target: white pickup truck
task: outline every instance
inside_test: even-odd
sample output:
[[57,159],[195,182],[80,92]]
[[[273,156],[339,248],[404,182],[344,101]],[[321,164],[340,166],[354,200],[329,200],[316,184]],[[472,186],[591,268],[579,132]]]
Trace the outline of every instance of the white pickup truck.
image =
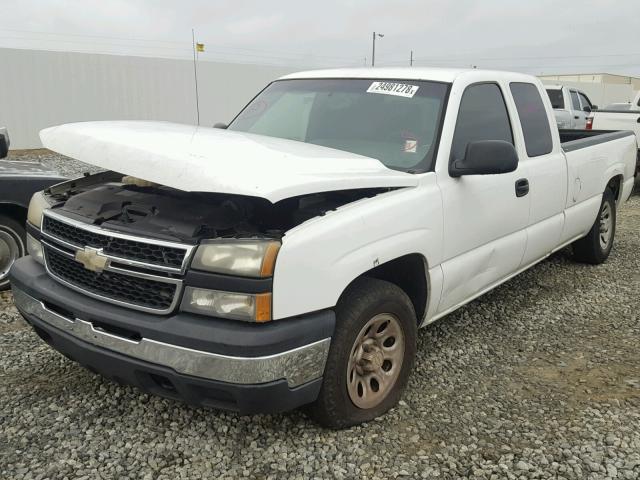
[[155,122],[101,122],[64,125],[44,130],[40,135],[46,147],[108,171],[57,185],[33,196],[28,214],[28,247],[31,255],[16,262],[10,273],[16,305],[33,328],[52,347],[95,372],[150,392],[196,404],[248,413],[281,411],[308,404],[311,416],[325,426],[339,428],[373,419],[397,404],[414,364],[417,331],[570,244],[578,262],[603,263],[613,247],[617,212],[632,192],[636,145],[632,133],[571,132],[565,142],[555,125],[553,111],[543,85],[533,76],[503,72],[412,68],[315,71],[286,76],[268,85],[224,130]]
[[609,131],[624,130],[633,131],[636,136],[639,151],[636,171],[640,173],[640,91],[630,104],[616,104],[616,107],[611,109],[597,110],[591,114],[587,124],[587,129],[592,130]]
[[558,85],[545,85],[546,92],[550,99],[556,120],[557,127],[560,129],[585,129],[588,125],[587,120],[592,111],[596,110],[598,107],[592,104],[587,95],[583,92],[574,88]]

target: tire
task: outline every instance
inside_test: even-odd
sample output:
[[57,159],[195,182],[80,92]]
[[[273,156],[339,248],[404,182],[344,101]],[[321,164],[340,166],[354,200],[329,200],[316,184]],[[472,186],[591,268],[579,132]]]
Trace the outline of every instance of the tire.
[[4,215],[0,215],[0,291],[7,290],[10,288],[8,276],[9,270],[14,261],[26,254],[26,234],[25,227],[10,217]]
[[616,223],[616,201],[613,193],[611,189],[607,188],[604,193],[598,215],[591,229],[587,235],[573,243],[573,253],[574,259],[580,262],[592,264],[601,264],[607,259],[612,249],[615,237]]
[[[417,324],[415,310],[408,296],[395,284],[372,278],[361,278],[351,285],[342,297],[336,308],[336,326],[330,348],[320,393],[316,401],[308,407],[308,414],[322,426],[336,429],[343,428],[369,421],[383,414],[397,404],[406,386],[415,359]],[[366,335],[378,335],[375,339]]]

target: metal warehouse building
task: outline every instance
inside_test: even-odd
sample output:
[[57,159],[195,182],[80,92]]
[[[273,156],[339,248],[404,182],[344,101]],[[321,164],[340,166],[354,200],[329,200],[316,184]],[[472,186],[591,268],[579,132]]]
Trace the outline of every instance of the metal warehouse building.
[[[41,148],[38,132],[43,128],[64,123],[93,120],[164,120],[192,124],[196,124],[196,109],[193,62],[189,60],[97,54],[0,48],[0,126],[9,127],[12,149]],[[200,116],[201,124],[211,126],[217,122],[228,122],[252,97],[272,80],[293,70],[279,67],[200,61],[198,67]]]

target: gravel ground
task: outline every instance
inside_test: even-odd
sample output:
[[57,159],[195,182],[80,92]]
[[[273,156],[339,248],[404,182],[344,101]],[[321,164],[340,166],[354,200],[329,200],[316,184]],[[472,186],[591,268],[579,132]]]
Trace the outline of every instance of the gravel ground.
[[[133,388],[115,385],[87,371],[51,350],[30,330],[11,305],[11,294],[0,294],[0,479],[60,478],[262,478],[497,478],[640,479],[640,197],[635,196],[620,214],[615,247],[609,260],[602,266],[578,265],[563,251],[437,323],[419,331],[417,365],[402,403],[386,416],[368,424],[337,432],[320,429],[298,411],[283,415],[242,417],[232,414],[196,408],[139,393]],[[77,166],[55,156],[43,155],[42,159],[70,174]]]

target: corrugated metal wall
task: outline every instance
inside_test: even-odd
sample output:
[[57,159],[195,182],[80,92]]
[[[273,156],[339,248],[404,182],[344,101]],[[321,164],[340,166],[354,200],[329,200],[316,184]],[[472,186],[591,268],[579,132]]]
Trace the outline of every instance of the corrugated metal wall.
[[[126,119],[164,120],[194,124],[196,120],[193,62],[185,60],[62,52],[7,49],[0,49],[0,125],[9,127],[12,149],[41,148],[38,132],[48,126],[78,121]],[[260,90],[270,81],[292,70],[266,66],[199,62],[198,67],[201,125],[212,125],[218,121],[227,122]]]

